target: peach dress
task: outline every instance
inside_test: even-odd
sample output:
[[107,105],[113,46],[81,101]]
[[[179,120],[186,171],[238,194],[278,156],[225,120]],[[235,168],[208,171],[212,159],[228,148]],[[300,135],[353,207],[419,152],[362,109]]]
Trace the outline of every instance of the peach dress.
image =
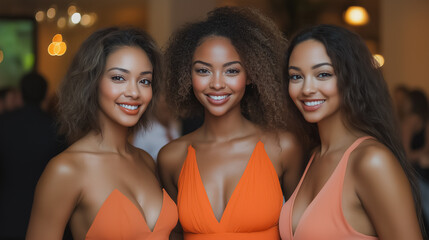
[[293,233],[292,224],[292,214],[294,202],[297,195],[308,170],[314,158],[314,153],[311,158],[299,183],[293,194],[284,205],[281,212],[279,223],[279,227],[282,240],[367,240],[375,240],[379,238],[368,236],[358,232],[351,227],[347,222],[343,214],[342,207],[342,191],[348,160],[351,153],[361,142],[372,137],[367,137],[358,138],[346,151],[334,171],[320,191],[309,205],[302,215],[296,228]]

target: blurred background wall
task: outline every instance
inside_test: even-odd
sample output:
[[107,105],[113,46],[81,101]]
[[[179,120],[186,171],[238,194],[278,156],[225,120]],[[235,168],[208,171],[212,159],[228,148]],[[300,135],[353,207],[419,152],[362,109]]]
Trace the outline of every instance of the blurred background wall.
[[[36,51],[35,68],[49,80],[49,94],[53,94],[64,76],[73,56],[84,39],[94,31],[100,28],[115,25],[130,25],[143,28],[151,34],[161,47],[165,46],[171,33],[180,26],[187,22],[197,20],[204,17],[206,13],[215,7],[228,5],[256,7],[274,19],[289,39],[299,29],[307,25],[322,23],[329,23],[344,26],[359,33],[366,41],[372,52],[384,56],[385,62],[382,69],[391,90],[398,84],[404,84],[411,87],[418,87],[429,93],[429,78],[426,72],[429,67],[429,11],[429,0],[315,0],[124,0],[120,1],[110,0],[97,1],[73,0],[1,0],[0,5],[0,19],[25,17],[35,19],[36,13],[40,11],[45,17],[41,20],[36,22]],[[367,24],[360,26],[353,26],[346,23],[343,16],[346,9],[351,6],[361,6],[365,8],[369,16],[369,20]],[[47,49],[56,33],[62,34],[63,40],[67,45],[67,52],[61,56],[50,56]],[[83,27],[82,23],[74,24],[69,23],[69,7],[74,5],[82,17],[86,14],[93,17],[90,24]],[[51,8],[55,9],[55,17],[47,18],[47,11]],[[59,22],[59,18],[64,18],[65,24]],[[6,55],[8,49],[2,49]]]

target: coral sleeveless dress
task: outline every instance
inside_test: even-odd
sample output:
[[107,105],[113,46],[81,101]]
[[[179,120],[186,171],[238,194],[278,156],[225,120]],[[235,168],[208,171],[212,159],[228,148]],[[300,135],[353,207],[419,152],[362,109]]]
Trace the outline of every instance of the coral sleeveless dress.
[[176,205],[163,188],[163,201],[161,211],[153,231],[149,229],[144,218],[136,206],[125,196],[118,190],[115,188],[105,201],[98,212],[86,236],[85,240],[168,240],[170,233],[177,223],[178,217],[177,209]]
[[238,240],[262,240],[280,239],[278,228],[278,219],[281,209],[283,201],[283,197],[282,192],[277,174],[271,162],[266,153],[262,142],[258,142],[253,151],[245,170],[231,196],[227,204],[220,221],[216,219],[200,176],[196,160],[196,153],[192,146],[188,146],[188,153],[180,174],[178,184],[178,195],[177,202],[179,214],[179,219],[184,231],[184,236],[185,240],[227,240],[231,239]]
[[358,139],[346,150],[334,171],[320,191],[309,205],[302,215],[298,225],[293,233],[292,227],[292,213],[295,199],[310,166],[314,158],[314,153],[311,158],[297,187],[291,197],[284,205],[282,209],[279,222],[281,238],[284,240],[348,240],[360,240],[371,239],[375,240],[379,238],[368,236],[358,232],[351,227],[347,222],[343,214],[342,207],[342,193],[345,174],[349,157],[352,151],[363,141],[373,137],[362,137]]

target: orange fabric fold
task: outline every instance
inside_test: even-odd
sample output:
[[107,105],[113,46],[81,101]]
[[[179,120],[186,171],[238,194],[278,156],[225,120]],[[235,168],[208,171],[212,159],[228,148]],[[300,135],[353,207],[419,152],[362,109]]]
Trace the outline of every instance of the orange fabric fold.
[[238,240],[243,239],[280,239],[278,231],[278,220],[283,201],[283,196],[278,177],[274,167],[265,151],[264,146],[262,142],[258,142],[251,156],[244,172],[225,208],[224,212],[220,221],[217,220],[214,214],[206,192],[198,169],[195,150],[192,146],[188,146],[188,154],[181,171],[178,184],[178,197],[177,202],[179,214],[179,219],[184,231],[185,240],[204,239],[234,239]]
[[105,201],[99,210],[86,236],[85,240],[117,240],[121,239],[152,240],[168,240],[171,231],[176,225],[178,217],[177,208],[174,202],[163,189],[163,202],[161,211],[153,231],[149,229],[144,218],[136,206],[125,196],[118,190],[115,188]]

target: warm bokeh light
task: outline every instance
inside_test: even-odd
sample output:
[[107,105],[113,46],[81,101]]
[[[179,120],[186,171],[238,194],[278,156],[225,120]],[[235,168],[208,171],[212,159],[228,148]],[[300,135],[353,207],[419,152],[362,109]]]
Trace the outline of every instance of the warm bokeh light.
[[76,13],[77,10],[76,6],[72,5],[70,6],[69,6],[67,11],[69,16],[71,16],[75,13]]
[[365,8],[358,6],[350,6],[346,11],[344,15],[345,20],[348,24],[356,26],[359,26],[367,24],[369,21],[369,17],[368,13]]
[[53,19],[56,15],[56,9],[52,7],[48,9],[47,12],[47,16],[49,19]]
[[92,20],[91,21],[91,16],[88,14],[83,14],[81,19],[80,24],[86,27],[90,25]]
[[37,13],[36,11],[35,18],[37,22],[39,22],[43,21],[45,16],[44,12],[42,11],[38,11]]
[[60,28],[64,28],[66,25],[66,19],[64,17],[60,17],[57,21],[57,26]]
[[71,19],[72,23],[77,24],[81,21],[81,14],[77,12],[75,13],[71,16]]
[[63,39],[61,34],[57,34],[53,37],[52,41],[53,42],[49,44],[48,49],[48,53],[52,56],[62,56],[66,52],[67,48],[66,44],[62,41]]
[[379,54],[374,54],[373,56],[377,63],[378,63],[378,67],[382,67],[384,65],[385,61],[383,56]]
[[0,50],[0,62],[1,64],[4,58],[4,55],[2,50]]
[[89,25],[87,26],[89,27],[93,25],[96,21],[97,19],[97,14],[95,13],[91,13],[89,14],[91,17],[91,21]]

